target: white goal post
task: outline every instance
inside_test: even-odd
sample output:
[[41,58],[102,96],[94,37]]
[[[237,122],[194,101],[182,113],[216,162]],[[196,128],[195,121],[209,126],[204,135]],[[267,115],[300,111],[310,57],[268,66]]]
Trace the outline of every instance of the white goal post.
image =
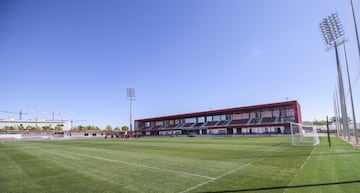
[[291,140],[292,146],[314,146],[319,144],[320,142],[318,134],[316,128],[312,125],[305,125],[291,122],[290,124],[291,134]]

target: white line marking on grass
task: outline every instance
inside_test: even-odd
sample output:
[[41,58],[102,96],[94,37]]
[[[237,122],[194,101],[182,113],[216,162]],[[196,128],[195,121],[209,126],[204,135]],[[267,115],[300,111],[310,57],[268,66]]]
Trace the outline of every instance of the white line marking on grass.
[[167,169],[150,166],[145,165],[141,164],[126,162],[128,161],[115,160],[101,157],[97,156],[95,156],[79,153],[72,152],[66,151],[67,152],[74,154],[83,156],[97,159],[114,162],[130,165],[137,166],[145,168],[157,170],[170,172],[178,174],[190,176],[199,177],[212,180],[215,179],[215,178],[207,176],[201,175],[185,172],[174,170]]
[[181,193],[186,193],[193,190],[198,188],[209,183],[219,179],[229,174],[233,173],[246,167],[250,165],[250,163],[247,164],[240,167],[230,171],[217,177],[213,179],[211,179],[202,183],[199,184],[195,186],[191,187],[184,191],[180,192]]
[[313,149],[310,154],[309,154],[307,158],[301,166],[300,169],[301,171],[305,165],[310,158],[312,154],[315,149],[314,147]]
[[211,179],[209,180],[194,186],[187,189],[179,193],[186,193],[198,188],[205,185],[209,183],[217,180],[225,176],[238,171],[243,169],[247,167],[256,162],[266,158],[267,157],[264,157],[257,159],[248,163],[244,165],[227,172],[213,179]]
[[[288,187],[292,182],[298,175],[303,168],[306,164],[309,159],[310,159],[312,154],[315,149],[314,147],[313,149],[304,162],[299,169],[299,173],[298,171],[293,177],[288,184]],[[287,192],[288,189],[285,188],[283,191],[283,193]]]

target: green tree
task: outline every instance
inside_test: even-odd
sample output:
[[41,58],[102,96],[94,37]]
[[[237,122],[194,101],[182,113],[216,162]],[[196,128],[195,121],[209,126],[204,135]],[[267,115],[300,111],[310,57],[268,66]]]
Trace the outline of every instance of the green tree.
[[49,126],[44,126],[43,125],[42,130],[51,130],[53,129]]
[[14,130],[16,129],[12,126],[5,126],[4,129],[7,130]]
[[25,130],[25,128],[21,125],[20,124],[17,128],[17,130]]
[[310,121],[303,121],[302,124],[308,125],[312,125],[314,123]]
[[73,128],[73,130],[86,130],[86,127],[85,127],[81,125],[78,126]]
[[88,130],[101,130],[99,128],[95,126],[90,126],[90,125],[85,128]]
[[114,130],[120,130],[120,128],[119,127],[115,127]]
[[107,125],[106,128],[107,131],[111,131],[112,129],[113,128],[109,125]]
[[63,129],[62,128],[62,127],[58,125],[57,126],[56,125],[54,129],[58,131]]
[[38,126],[35,126],[34,128],[33,126],[31,130],[40,130],[42,129]]
[[121,129],[123,131],[128,131],[129,129],[129,127],[127,126],[122,126]]
[[319,120],[314,120],[313,123],[313,125],[326,125],[326,120],[321,120],[317,121]]

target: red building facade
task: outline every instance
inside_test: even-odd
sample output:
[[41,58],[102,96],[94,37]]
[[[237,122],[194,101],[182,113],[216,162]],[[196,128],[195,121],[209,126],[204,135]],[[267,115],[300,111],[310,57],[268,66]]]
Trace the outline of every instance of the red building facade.
[[203,135],[207,134],[212,135],[223,135],[274,134],[290,134],[290,122],[301,123],[301,113],[300,104],[296,101],[287,101],[275,103],[240,107],[191,113],[142,119],[135,120],[135,133],[138,135],[151,136],[164,135],[181,135],[194,134]]

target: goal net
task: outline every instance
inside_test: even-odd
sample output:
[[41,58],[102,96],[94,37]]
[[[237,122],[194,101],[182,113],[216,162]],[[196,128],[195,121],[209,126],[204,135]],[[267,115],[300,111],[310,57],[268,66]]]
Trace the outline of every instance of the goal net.
[[293,146],[314,146],[319,144],[320,142],[318,134],[316,128],[312,125],[305,125],[297,123],[290,123],[291,129],[291,141]]

